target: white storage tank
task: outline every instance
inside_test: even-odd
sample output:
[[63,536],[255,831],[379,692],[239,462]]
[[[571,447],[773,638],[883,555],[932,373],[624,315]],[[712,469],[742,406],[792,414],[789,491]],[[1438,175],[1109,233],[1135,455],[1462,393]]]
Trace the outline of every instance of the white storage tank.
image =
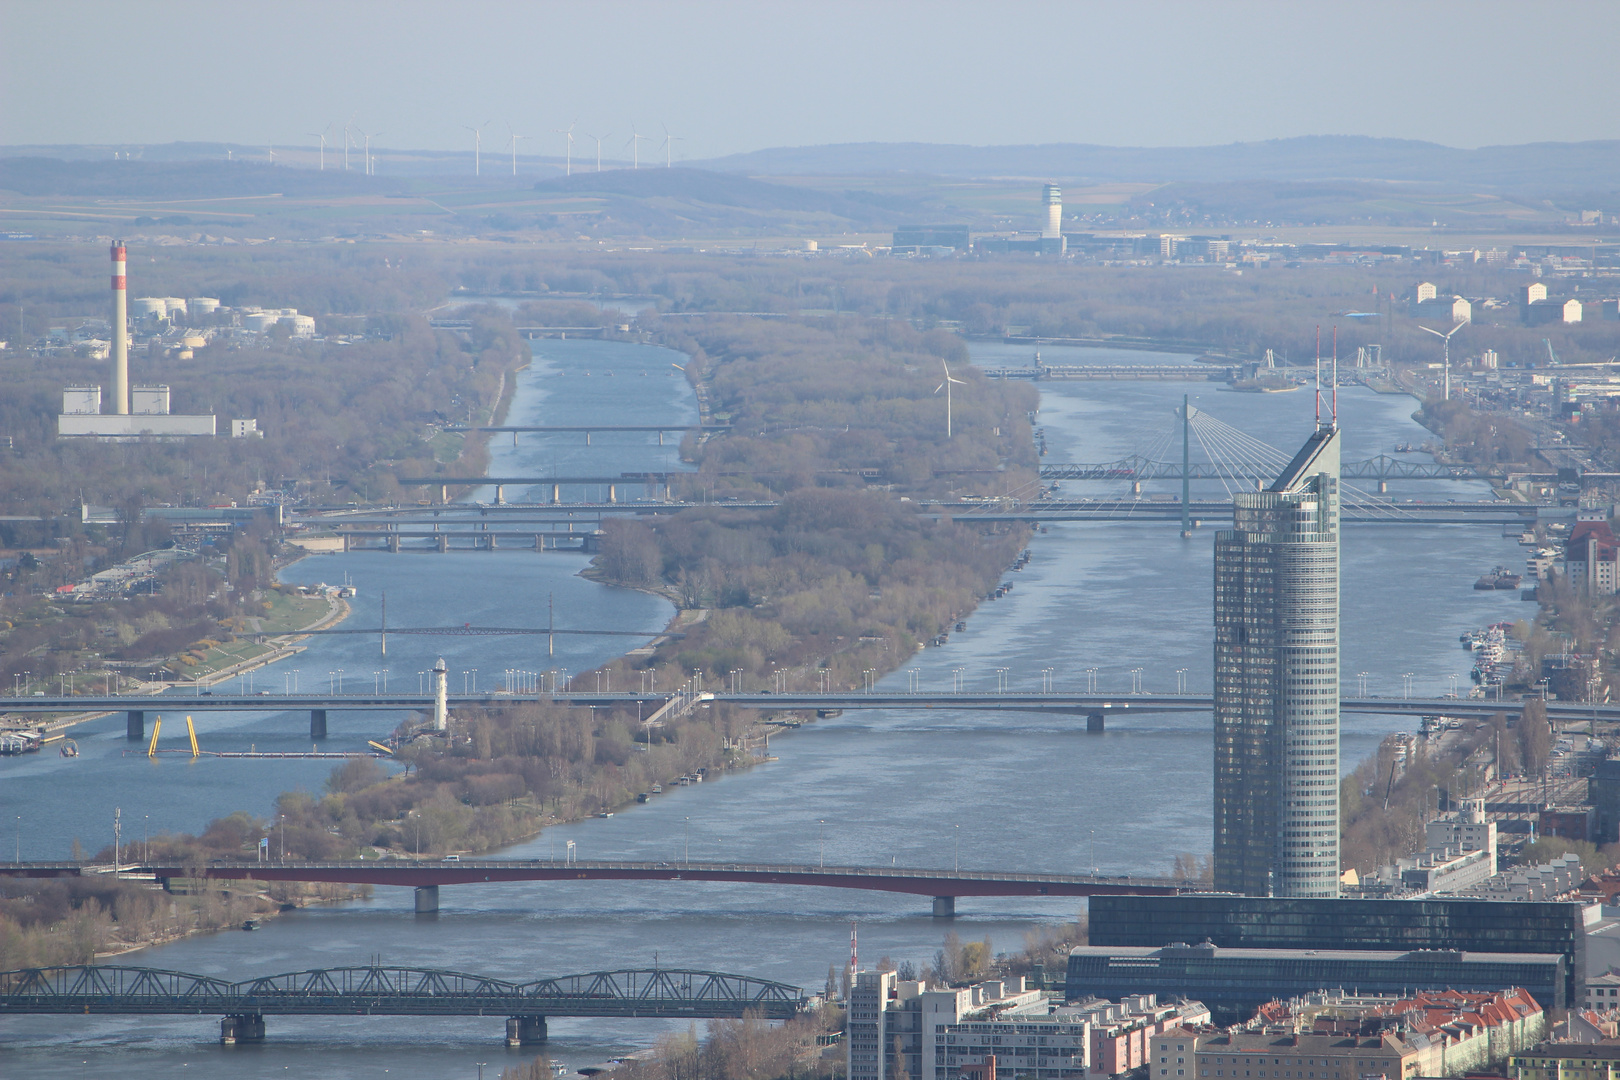
[[187,303],[184,298],[176,297],[167,297],[163,298],[167,308],[167,313],[170,318],[187,313]]
[[204,315],[216,313],[221,305],[218,298],[194,297],[187,300],[189,313],[193,315]]
[[152,317],[163,318],[167,316],[167,302],[165,298],[149,297],[141,297],[129,301],[129,310],[132,318]]
[[244,316],[242,322],[244,328],[251,331],[263,333],[280,320],[281,316],[274,312],[257,312]]
[[293,336],[302,337],[313,337],[315,333],[315,320],[310,315],[296,315],[284,316],[281,321],[286,323],[291,327]]
[[186,349],[196,349],[205,347],[207,344],[207,338],[201,335],[187,335],[182,338],[182,347]]

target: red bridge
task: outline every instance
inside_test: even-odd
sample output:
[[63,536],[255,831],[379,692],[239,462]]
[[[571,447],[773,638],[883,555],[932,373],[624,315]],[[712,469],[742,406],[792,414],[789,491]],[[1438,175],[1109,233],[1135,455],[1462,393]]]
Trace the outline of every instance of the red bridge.
[[[117,871],[154,876],[162,880],[203,877],[236,880],[325,882],[415,887],[417,911],[438,910],[438,886],[504,882],[593,880],[730,882],[823,887],[899,893],[932,897],[935,916],[952,917],[958,896],[1088,896],[1098,894],[1167,895],[1209,889],[1207,883],[1165,878],[869,867],[685,862],[579,861],[480,859],[458,860],[389,860],[214,862],[199,866],[140,864],[119,867]],[[0,875],[49,876],[113,873],[113,866],[65,863],[0,863]]]

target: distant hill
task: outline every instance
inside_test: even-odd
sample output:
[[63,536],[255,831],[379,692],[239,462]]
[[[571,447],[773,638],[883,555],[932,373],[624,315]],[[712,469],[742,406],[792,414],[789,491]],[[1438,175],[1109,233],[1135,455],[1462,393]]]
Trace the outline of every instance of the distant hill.
[[604,214],[621,222],[636,223],[656,234],[694,227],[746,228],[769,224],[878,229],[892,228],[897,219],[909,221],[916,211],[912,201],[865,192],[832,193],[754,179],[740,175],[686,167],[672,168],[657,167],[585,173],[535,183],[534,190],[544,194],[567,195],[601,200]]
[[1199,182],[1335,180],[1381,180],[1536,191],[1610,190],[1620,175],[1620,141],[1532,144],[1463,150],[1421,141],[1350,136],[1315,136],[1219,146],[1180,148],[1136,148],[1073,144],[991,146],[909,143],[868,143],[768,149],[702,162],[704,169],[753,175],[918,173],[959,177],[1021,176],[1083,182]]
[[402,186],[399,180],[328,169],[324,171],[273,166],[261,163],[213,161],[66,160],[48,157],[0,157],[0,189],[31,196],[212,198],[276,193],[302,197],[396,191]]

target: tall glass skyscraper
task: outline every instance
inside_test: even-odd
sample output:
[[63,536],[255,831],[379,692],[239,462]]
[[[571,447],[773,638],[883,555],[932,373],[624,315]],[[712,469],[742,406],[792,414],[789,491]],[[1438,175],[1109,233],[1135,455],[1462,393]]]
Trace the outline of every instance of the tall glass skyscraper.
[[1254,896],[1337,897],[1339,884],[1339,610],[1340,447],[1337,427],[1330,423],[1320,425],[1277,479],[1265,490],[1234,495],[1234,528],[1218,533],[1215,548],[1214,613],[1214,888]]

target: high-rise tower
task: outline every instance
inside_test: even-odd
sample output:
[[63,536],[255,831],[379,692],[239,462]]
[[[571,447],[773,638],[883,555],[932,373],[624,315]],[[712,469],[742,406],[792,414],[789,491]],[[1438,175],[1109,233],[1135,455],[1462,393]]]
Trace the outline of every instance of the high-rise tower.
[[1320,425],[1268,489],[1234,495],[1234,528],[1218,533],[1215,548],[1214,615],[1214,885],[1219,891],[1290,897],[1337,897],[1339,882],[1339,436],[1333,422]]

